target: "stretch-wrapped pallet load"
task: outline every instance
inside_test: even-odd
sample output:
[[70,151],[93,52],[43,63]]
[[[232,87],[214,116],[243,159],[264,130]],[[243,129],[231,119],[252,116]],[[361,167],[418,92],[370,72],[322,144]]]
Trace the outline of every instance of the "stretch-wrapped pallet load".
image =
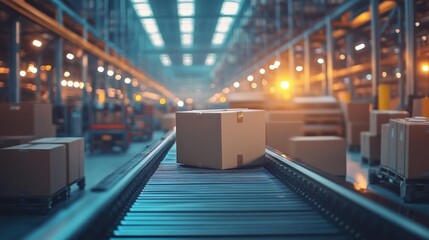
[[0,149],[0,196],[16,196],[20,197],[31,196],[50,196],[66,187],[66,150],[64,145],[56,144],[25,144],[6,148]]
[[265,154],[265,114],[263,110],[241,109],[227,109],[223,110],[180,111],[176,113],[176,125],[177,157],[178,162],[186,165],[204,168],[223,169],[230,169],[258,165],[263,163]]

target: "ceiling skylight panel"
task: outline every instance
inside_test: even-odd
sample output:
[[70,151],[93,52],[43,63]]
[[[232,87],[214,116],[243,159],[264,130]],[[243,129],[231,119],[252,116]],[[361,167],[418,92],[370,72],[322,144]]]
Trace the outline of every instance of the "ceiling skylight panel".
[[216,33],[213,35],[212,44],[215,45],[219,45],[223,44],[223,43],[225,39],[225,33]]
[[224,15],[235,15],[238,13],[240,5],[240,1],[238,0],[239,1],[230,0],[226,0],[223,4],[221,10],[221,14]]
[[193,38],[192,34],[182,34],[181,37],[181,41],[182,45],[187,47],[192,45],[193,43]]
[[183,64],[187,66],[192,65],[193,61],[192,56],[191,54],[183,54],[183,59],[182,57]]
[[181,31],[183,33],[192,33],[194,30],[194,19],[192,18],[181,18],[179,21],[180,32]]
[[157,46],[155,47],[160,47],[164,46],[164,42],[161,35],[158,33],[153,33],[149,35],[149,37],[152,43],[152,45]]
[[212,54],[208,54],[205,60],[205,65],[213,65],[215,62],[216,58],[216,54],[210,53]]
[[141,17],[149,17],[153,16],[153,13],[150,4],[146,3],[137,3],[139,4],[135,4],[134,7],[138,16]]
[[155,19],[149,18],[151,19],[143,19],[142,22],[143,26],[145,30],[148,34],[157,33],[159,33],[159,30],[156,22]]
[[220,17],[216,26],[216,30],[214,31],[218,32],[225,33],[229,31],[234,19],[231,17]]
[[184,1],[178,1],[178,15],[183,17],[184,16],[194,16],[195,12],[194,5],[194,1],[192,0],[186,0],[188,1],[182,0]]
[[147,0],[132,0],[133,3],[146,3],[149,1]]
[[163,65],[166,66],[170,66],[172,63],[170,58],[169,55],[165,54],[161,54],[160,56],[160,60]]

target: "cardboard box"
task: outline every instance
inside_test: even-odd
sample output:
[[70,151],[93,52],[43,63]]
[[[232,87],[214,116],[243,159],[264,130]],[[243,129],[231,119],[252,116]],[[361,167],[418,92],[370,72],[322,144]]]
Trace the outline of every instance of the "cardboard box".
[[8,103],[0,103],[0,116],[2,116],[0,127],[0,135],[6,136],[10,136],[33,135],[37,137],[51,137],[52,131],[52,108],[51,104],[45,104],[23,103],[20,104],[19,108],[11,108]]
[[402,120],[398,119],[391,119],[389,123],[389,143],[388,150],[389,148],[388,157],[388,168],[393,171],[397,172],[397,164],[399,151],[399,147],[398,143],[399,139],[398,138],[399,127],[398,123]]
[[267,122],[272,121],[304,121],[304,116],[301,112],[297,111],[269,111],[267,112],[266,113],[266,120]]
[[369,122],[347,122],[346,125],[346,130],[347,144],[353,146],[360,146],[360,133],[369,130]]
[[288,154],[290,150],[289,143],[289,138],[296,136],[304,136],[304,122],[266,122],[266,145],[274,148],[284,153]]
[[176,125],[176,118],[175,113],[167,113],[169,114],[164,114],[161,119],[161,128],[166,131],[168,131],[173,130]]
[[405,121],[398,122],[398,150],[397,173],[407,178],[413,179],[418,178],[429,178],[429,163],[428,159],[429,153],[429,121],[416,121],[415,119],[403,120]]
[[345,120],[348,122],[367,122],[368,124],[370,117],[370,103],[364,102],[350,102],[348,103],[342,104],[342,107],[344,112]]
[[221,169],[230,169],[234,168],[260,164],[264,162],[265,148],[265,114],[263,110],[253,110],[247,109],[235,110],[232,109],[228,110],[185,111],[176,113],[176,119],[177,161],[187,165],[199,167]]
[[322,170],[333,175],[339,175],[343,176],[346,175],[346,144],[344,138],[333,136],[303,136],[299,137],[292,137],[290,140],[290,155],[295,157],[310,165]]
[[380,152],[381,144],[381,140],[380,136],[375,134],[371,132],[361,132],[361,153],[362,157],[369,159],[367,160],[375,161],[379,161],[381,156],[381,150]]
[[0,149],[0,196],[49,196],[57,192],[66,186],[66,151],[64,145],[52,144],[25,144],[12,147]]
[[381,137],[381,146],[380,161],[380,165],[384,167],[389,167],[389,149],[390,131],[389,124],[382,124]]
[[44,138],[36,140],[31,142],[33,144],[61,144],[65,145],[66,149],[67,174],[67,184],[71,184],[85,175],[83,171],[84,167],[84,138],[62,137],[60,138]]
[[415,99],[413,101],[413,107],[412,112],[414,117],[418,116],[429,117],[429,98],[427,97],[423,98]]
[[381,125],[384,124],[389,123],[390,119],[403,118],[409,117],[409,116],[408,112],[404,111],[383,110],[373,110],[372,112],[371,110],[370,121],[370,132],[374,134],[379,135],[381,134]]
[[35,139],[35,136],[30,135],[28,136],[0,136],[0,148],[4,148],[8,147],[15,146],[27,143]]

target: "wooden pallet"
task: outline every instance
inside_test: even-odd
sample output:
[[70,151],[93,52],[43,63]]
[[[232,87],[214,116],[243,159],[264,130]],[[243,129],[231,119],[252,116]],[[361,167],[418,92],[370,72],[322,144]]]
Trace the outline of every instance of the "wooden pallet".
[[420,202],[429,200],[429,178],[425,179],[408,179],[398,174],[394,171],[392,171],[386,167],[381,166],[376,170],[370,170],[369,175],[369,181],[371,184],[375,184],[381,181],[387,182],[391,184],[395,185],[399,187],[399,194],[402,200],[407,203]]
[[0,196],[0,212],[10,212],[23,211],[28,212],[26,211],[42,213],[47,213],[52,207],[54,205],[60,201],[68,199],[70,196],[70,190],[69,186],[63,188],[55,193],[49,196]]

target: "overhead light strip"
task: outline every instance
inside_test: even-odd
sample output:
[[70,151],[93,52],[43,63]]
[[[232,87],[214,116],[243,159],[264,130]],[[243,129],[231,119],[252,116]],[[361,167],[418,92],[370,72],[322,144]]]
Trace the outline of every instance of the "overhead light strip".
[[183,65],[188,66],[192,65],[193,63],[192,55],[190,54],[183,54],[182,61],[183,61]]
[[166,66],[171,66],[172,63],[170,58],[168,54],[161,54],[160,56],[160,60],[163,65]]
[[211,66],[209,65],[214,65],[214,64],[216,60],[216,54],[211,53],[209,54],[208,54],[205,60],[205,65]]
[[179,19],[179,27],[181,34],[181,43],[183,47],[191,47],[193,44],[194,23],[195,7],[194,0],[178,0],[178,14],[180,18]]
[[224,44],[226,37],[231,29],[233,23],[234,23],[236,15],[238,14],[241,4],[242,0],[225,0],[222,5],[220,12],[221,17],[219,17],[212,40],[212,45],[220,45]]
[[132,0],[133,4],[133,6],[138,16],[142,18],[141,21],[143,27],[146,32],[147,33],[152,45],[156,47],[164,47],[165,43],[162,36],[160,32],[155,18],[152,17],[154,17],[152,9],[150,4],[148,0]]

